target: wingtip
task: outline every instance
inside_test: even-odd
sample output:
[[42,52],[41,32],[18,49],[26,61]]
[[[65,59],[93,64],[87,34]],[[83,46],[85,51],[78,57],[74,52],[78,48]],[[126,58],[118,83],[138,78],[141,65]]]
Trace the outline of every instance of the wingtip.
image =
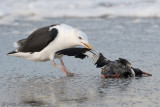
[[12,51],[6,54],[7,55],[13,54],[18,52],[16,52],[16,51]]

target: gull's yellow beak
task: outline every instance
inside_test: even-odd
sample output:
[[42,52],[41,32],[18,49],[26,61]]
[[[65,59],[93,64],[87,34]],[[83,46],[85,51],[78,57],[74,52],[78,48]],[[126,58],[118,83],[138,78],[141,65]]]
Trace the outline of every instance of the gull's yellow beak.
[[81,42],[86,48],[93,50],[93,46],[89,43],[88,44]]

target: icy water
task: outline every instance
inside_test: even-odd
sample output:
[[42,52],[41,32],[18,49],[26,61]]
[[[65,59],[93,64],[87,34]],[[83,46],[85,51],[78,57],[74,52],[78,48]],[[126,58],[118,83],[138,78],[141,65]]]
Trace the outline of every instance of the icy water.
[[[64,18],[46,19],[42,21],[28,21],[23,18],[18,18],[20,19],[8,25],[0,25],[0,98],[0,107],[29,107],[33,106],[42,107],[108,107],[159,107],[160,103],[160,56],[160,19],[144,18],[146,19],[134,18],[113,18],[109,19],[93,18],[86,18],[82,19],[76,18]],[[111,60],[115,60],[120,57],[128,59],[132,64],[134,66],[142,69],[143,71],[151,73],[154,76],[150,77],[121,79],[102,79],[100,73],[101,69],[96,68],[91,59],[86,59],[82,60],[71,57],[64,57],[64,61],[68,69],[72,72],[76,74],[74,77],[68,77],[58,69],[52,66],[50,62],[40,62],[36,63],[20,58],[6,56],[6,53],[14,49],[13,42],[27,37],[32,31],[40,27],[56,23],[65,23],[71,25],[80,29],[87,33],[91,44],[93,45],[94,49],[103,53],[105,57]],[[60,62],[57,59],[56,62]]]

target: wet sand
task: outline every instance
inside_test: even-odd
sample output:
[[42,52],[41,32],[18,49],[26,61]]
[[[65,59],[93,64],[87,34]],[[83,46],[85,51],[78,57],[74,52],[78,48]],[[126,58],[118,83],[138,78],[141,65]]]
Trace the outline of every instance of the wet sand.
[[[159,59],[160,51],[160,19],[144,18],[145,19],[137,18],[112,18],[108,19],[98,18],[86,18],[82,19],[78,18],[60,18],[46,19],[42,21],[29,21],[24,18],[20,18],[9,25],[0,25],[0,62],[0,107],[29,107],[33,106],[42,107],[99,107],[113,106],[118,107],[120,106],[125,107],[138,107],[142,106],[149,107],[158,107],[160,104],[160,77],[160,57]],[[27,37],[32,31],[40,27],[56,23],[65,23],[71,25],[80,29],[87,33],[91,44],[93,45],[94,49],[103,53],[105,57],[111,60],[115,60],[120,57],[128,59],[134,66],[139,68],[154,75],[151,77],[119,79],[102,79],[100,73],[101,69],[96,68],[91,59],[86,59],[82,60],[71,57],[64,57],[64,61],[68,69],[72,72],[76,74],[74,77],[68,77],[58,69],[52,66],[50,62],[41,62],[35,63],[21,58],[6,56],[9,51],[14,50],[13,42]],[[56,62],[60,62],[57,59]]]

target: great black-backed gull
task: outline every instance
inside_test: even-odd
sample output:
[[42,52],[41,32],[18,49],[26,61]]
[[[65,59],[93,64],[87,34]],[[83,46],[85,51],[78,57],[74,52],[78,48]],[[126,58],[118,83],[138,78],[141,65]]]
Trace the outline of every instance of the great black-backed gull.
[[[40,28],[31,33],[28,38],[20,40],[14,44],[17,46],[17,49],[14,51],[8,53],[7,55],[19,57],[23,57],[29,60],[31,60],[37,62],[43,61],[47,61],[51,60],[53,65],[58,68],[60,69],[68,75],[74,75],[68,71],[63,62],[62,57],[64,55],[57,55],[55,54],[57,51],[65,49],[70,48],[77,46],[83,46],[87,48],[88,49],[93,49],[93,47],[89,44],[87,35],[83,32],[77,29],[65,24],[58,24],[56,25],[52,25]],[[61,63],[62,67],[56,64],[54,61],[55,58],[59,58]]]
[[112,61],[111,61],[104,57],[102,53],[92,50],[85,48],[69,48],[71,49],[66,49],[58,51],[56,54],[62,55],[75,56],[77,58],[79,58],[83,59],[88,56],[88,57],[92,58],[97,68],[102,68],[102,69],[101,73],[103,78],[110,78],[123,77],[127,77],[144,76],[152,76],[151,74],[144,72],[141,70],[137,68],[132,67],[131,63],[128,60],[120,58],[118,60]]

